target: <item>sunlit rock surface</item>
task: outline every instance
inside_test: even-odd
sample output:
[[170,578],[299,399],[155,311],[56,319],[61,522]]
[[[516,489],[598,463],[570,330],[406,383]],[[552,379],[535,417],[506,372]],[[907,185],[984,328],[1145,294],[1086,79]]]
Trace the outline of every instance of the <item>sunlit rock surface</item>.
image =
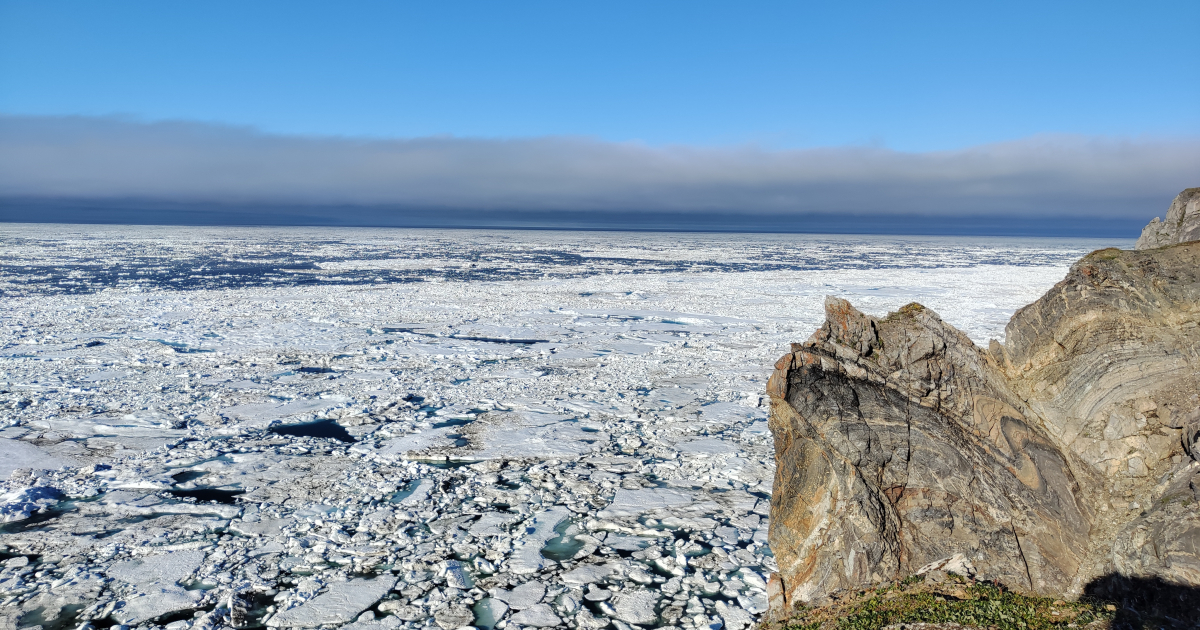
[[1165,221],[1156,216],[1144,229],[1136,243],[1135,249],[1151,249],[1200,239],[1200,188],[1189,188],[1180,193],[1172,202],[1168,210]]
[[822,320],[820,297],[833,292],[879,314],[919,299],[958,323],[977,341],[1000,335],[1011,313],[1061,279],[1071,261],[1100,244],[1080,241],[373,230],[120,228],[6,225],[0,236],[0,476],[0,623],[54,630],[120,624],[143,628],[302,627],[325,624],[360,630],[479,627],[747,627],[766,611],[767,577],[778,568],[766,543],[774,463],[764,390],[771,355]]
[[1079,594],[1090,581],[1114,573],[1200,586],[1200,466],[1196,448],[1200,416],[1200,243],[1146,251],[1098,250],[1075,263],[1066,277],[1037,301],[1015,312],[1004,339],[984,350],[929,309],[912,303],[881,319],[864,315],[841,298],[826,299],[826,322],[810,339],[779,360],[768,384],[777,466],[772,503],[770,540],[780,568],[786,605],[822,601],[829,593],[920,572],[923,565],[961,556],[977,576],[1043,595]]

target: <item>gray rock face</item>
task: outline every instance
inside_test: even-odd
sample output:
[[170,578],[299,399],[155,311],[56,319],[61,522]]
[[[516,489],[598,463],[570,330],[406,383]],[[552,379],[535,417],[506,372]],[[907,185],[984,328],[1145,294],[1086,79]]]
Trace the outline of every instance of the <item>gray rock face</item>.
[[1006,330],[1007,342],[982,349],[930,311],[914,303],[881,319],[864,315],[842,299],[827,298],[825,326],[778,361],[768,386],[777,460],[769,539],[779,565],[783,605],[820,602],[828,593],[910,574],[950,558],[963,558],[982,579],[997,579],[1014,588],[1041,594],[1077,594],[1097,576],[1119,572],[1200,586],[1200,521],[1193,492],[1200,487],[1200,462],[1189,457],[1200,425],[1200,243],[1144,252],[1101,250],[1084,257],[1045,297],[1015,313]]
[[1200,239],[1200,188],[1189,188],[1180,193],[1173,201],[1168,210],[1166,221],[1156,217],[1145,227],[1134,248],[1141,250],[1161,247]]

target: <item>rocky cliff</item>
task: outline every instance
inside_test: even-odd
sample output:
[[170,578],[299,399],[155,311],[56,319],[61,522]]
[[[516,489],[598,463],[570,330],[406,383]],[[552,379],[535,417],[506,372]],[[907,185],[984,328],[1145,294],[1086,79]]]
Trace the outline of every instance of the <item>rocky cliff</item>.
[[821,602],[832,592],[919,572],[923,566],[953,558],[958,570],[1036,594],[1077,595],[1104,576],[1129,575],[1200,586],[1200,335],[1200,242],[1144,251],[1099,250],[1080,260],[1051,292],[1016,313],[1006,329],[1006,342],[983,350],[930,310],[914,303],[881,319],[862,314],[842,299],[827,298],[825,325],[778,361],[768,384],[777,461],[769,541],[778,561],[782,590],[777,606]]
[[1156,217],[1145,227],[1135,245],[1135,249],[1149,249],[1196,240],[1200,240],[1200,188],[1189,188],[1180,193],[1173,201],[1168,210],[1165,222]]

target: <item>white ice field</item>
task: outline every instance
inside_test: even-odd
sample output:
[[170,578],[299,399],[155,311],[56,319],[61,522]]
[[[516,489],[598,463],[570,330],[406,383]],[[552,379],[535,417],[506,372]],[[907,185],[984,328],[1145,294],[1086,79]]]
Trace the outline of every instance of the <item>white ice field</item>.
[[348,627],[357,630],[404,628],[746,628],[766,609],[765,581],[775,567],[766,540],[774,460],[762,393],[773,361],[821,324],[823,296],[840,295],[873,315],[919,300],[981,344],[1002,336],[1007,317],[1061,280],[1071,262],[1092,249],[1132,242],[1033,239],[496,231],[132,227],[4,225],[0,235],[0,627],[85,628]]

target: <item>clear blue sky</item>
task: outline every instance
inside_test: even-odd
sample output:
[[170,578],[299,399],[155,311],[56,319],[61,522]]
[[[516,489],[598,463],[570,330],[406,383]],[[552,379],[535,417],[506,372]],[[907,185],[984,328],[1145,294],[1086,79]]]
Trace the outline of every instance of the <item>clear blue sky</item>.
[[1171,137],[1200,135],[1200,58],[1195,39],[1200,2],[861,2],[857,3],[639,2],[60,2],[0,2],[0,114],[126,114],[145,120],[180,119],[248,125],[271,132],[406,138],[441,134],[490,138],[580,134],[604,140],[711,146],[752,143],[774,148],[875,144],[905,151],[949,149],[1046,133]]

